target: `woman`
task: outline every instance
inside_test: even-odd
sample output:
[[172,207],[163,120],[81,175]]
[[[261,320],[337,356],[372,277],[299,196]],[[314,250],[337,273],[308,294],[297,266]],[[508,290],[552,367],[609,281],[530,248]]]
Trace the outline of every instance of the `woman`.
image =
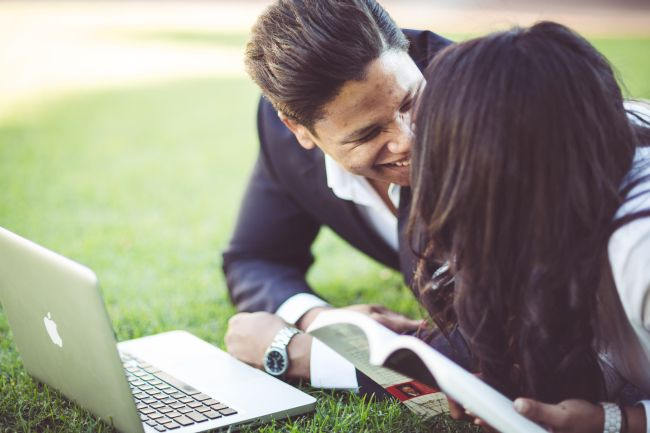
[[[600,406],[597,402],[624,399],[624,393],[650,396],[650,277],[650,207],[648,154],[649,130],[638,117],[625,111],[620,89],[606,60],[585,40],[559,24],[544,22],[527,29],[517,29],[451,46],[437,56],[427,71],[427,86],[420,97],[416,125],[416,144],[412,158],[413,207],[410,232],[420,258],[418,270],[422,301],[443,332],[457,325],[471,348],[479,372],[486,381],[514,399],[517,410],[555,431],[603,432],[603,420],[624,424],[610,431],[646,432],[644,406]],[[455,284],[440,284],[436,265],[447,261]]]

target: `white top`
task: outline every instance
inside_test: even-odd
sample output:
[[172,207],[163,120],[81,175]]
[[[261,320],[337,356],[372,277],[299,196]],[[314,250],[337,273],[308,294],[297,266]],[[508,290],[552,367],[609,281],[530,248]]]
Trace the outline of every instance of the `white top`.
[[[328,186],[338,198],[351,201],[356,205],[361,215],[388,245],[397,251],[399,247],[398,241],[397,218],[389,209],[365,177],[350,173],[329,156],[325,154],[325,167]],[[396,209],[399,207],[400,187],[395,184],[391,184],[388,191],[389,198]]]
[[[603,318],[604,334],[606,341],[605,356],[625,379],[642,389],[646,394],[650,394],[650,217],[645,217],[633,221],[616,230],[610,238],[608,245],[608,255],[617,294],[620,300],[620,307],[616,306],[605,313],[607,316]],[[626,202],[617,212],[617,217],[644,210],[650,210],[650,185],[645,181],[629,192],[628,197],[638,196]],[[634,169],[627,180],[650,174],[650,148],[641,148],[637,150]],[[648,422],[648,432],[650,432],[650,422]],[[615,319],[622,324],[613,323]]]

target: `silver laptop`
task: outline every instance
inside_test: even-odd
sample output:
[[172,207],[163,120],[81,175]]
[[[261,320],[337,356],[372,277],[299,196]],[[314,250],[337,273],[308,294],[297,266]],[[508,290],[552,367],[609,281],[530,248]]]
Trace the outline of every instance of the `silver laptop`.
[[221,350],[184,331],[174,331],[117,343],[100,292],[97,278],[91,270],[0,227],[0,299],[27,372],[39,381],[49,385],[123,432],[156,432],[161,431],[198,432],[255,423],[302,414],[314,410],[316,399],[293,387],[237,360]]

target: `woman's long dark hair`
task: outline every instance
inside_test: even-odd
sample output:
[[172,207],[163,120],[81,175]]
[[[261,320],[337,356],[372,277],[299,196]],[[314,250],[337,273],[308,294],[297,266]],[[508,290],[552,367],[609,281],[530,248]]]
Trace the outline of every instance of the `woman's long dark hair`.
[[[605,270],[607,241],[616,225],[613,218],[626,197],[620,186],[632,166],[637,146],[648,137],[646,128],[630,124],[618,84],[607,61],[584,39],[560,24],[541,22],[527,29],[515,29],[451,46],[436,57],[426,72],[427,84],[418,105],[412,167],[413,202],[409,228],[412,243],[420,258],[418,276],[421,300],[438,323],[441,316],[458,323],[469,344],[485,379],[512,397],[523,395],[549,401],[578,397],[594,401],[603,397],[604,388],[595,345],[596,290]],[[449,291],[428,284],[434,264],[449,261],[456,281]]]

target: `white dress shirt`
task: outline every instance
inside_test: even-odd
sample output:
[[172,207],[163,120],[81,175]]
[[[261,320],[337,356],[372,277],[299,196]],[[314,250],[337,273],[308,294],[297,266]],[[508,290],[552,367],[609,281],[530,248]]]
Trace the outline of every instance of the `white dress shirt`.
[[[397,218],[383,201],[379,195],[365,178],[348,172],[329,156],[325,154],[325,166],[328,185],[337,197],[354,202],[361,216],[377,233],[384,240],[397,252],[398,246]],[[310,373],[312,386],[320,388],[331,388],[357,390],[358,386],[355,369],[353,365],[317,339],[313,339],[311,353]],[[295,324],[306,312],[315,307],[328,305],[324,300],[312,294],[302,293],[293,296],[284,302],[275,313],[288,323]],[[389,188],[389,198],[396,209],[399,207],[400,186],[392,184]]]

